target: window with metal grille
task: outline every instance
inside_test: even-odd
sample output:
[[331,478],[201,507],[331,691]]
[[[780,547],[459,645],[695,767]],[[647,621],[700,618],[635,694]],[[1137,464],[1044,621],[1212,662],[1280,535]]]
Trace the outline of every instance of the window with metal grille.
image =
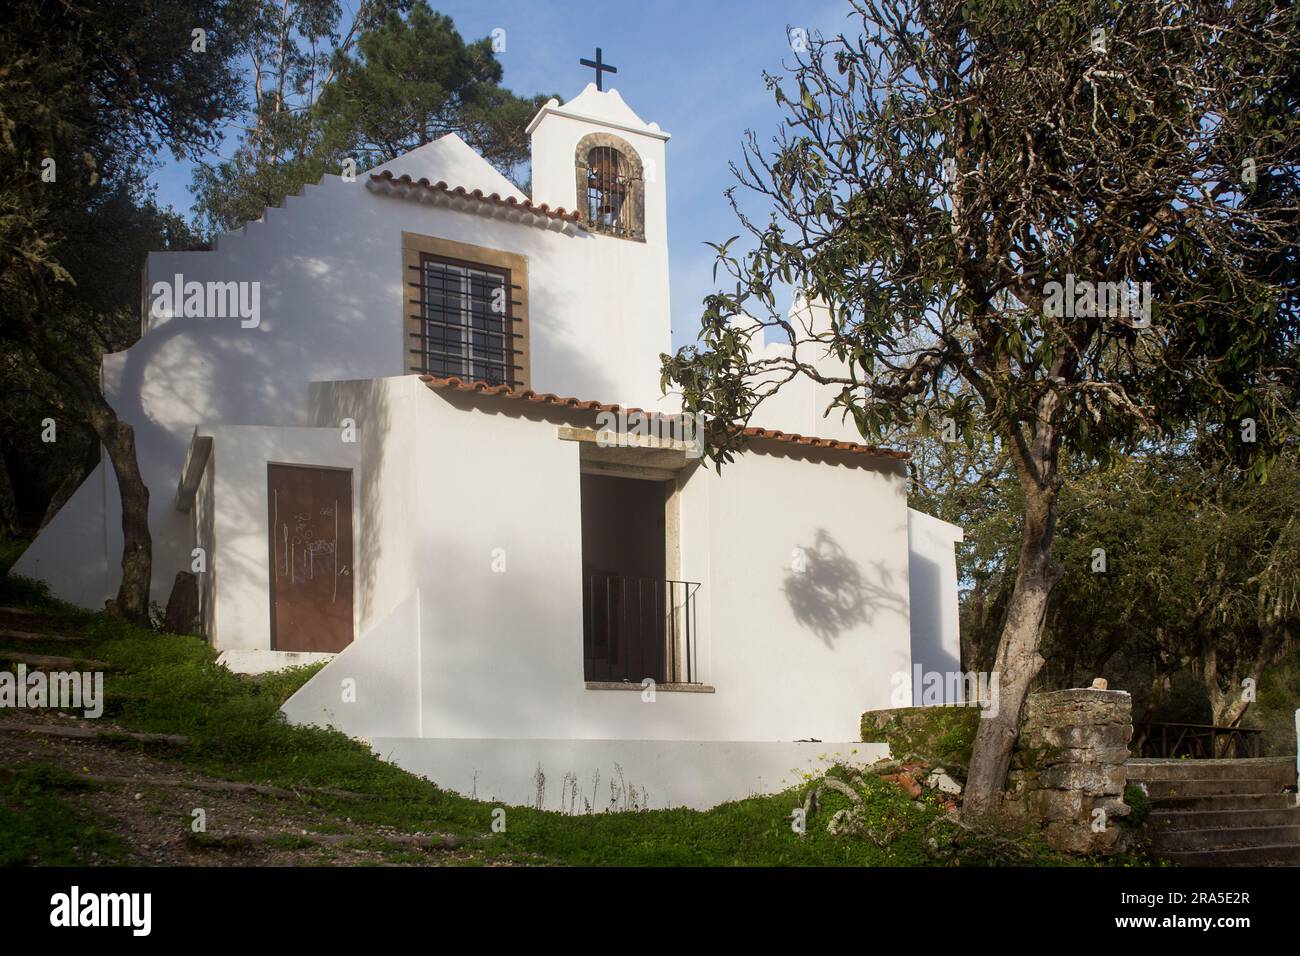
[[607,146],[597,146],[588,151],[586,167],[586,218],[588,227],[596,231],[624,237],[632,235],[635,230],[631,198],[637,183],[624,156],[617,149]]
[[512,289],[509,271],[422,253],[419,274],[419,348],[414,350],[422,359],[422,371],[435,376],[508,385],[514,385],[515,355],[511,309]]

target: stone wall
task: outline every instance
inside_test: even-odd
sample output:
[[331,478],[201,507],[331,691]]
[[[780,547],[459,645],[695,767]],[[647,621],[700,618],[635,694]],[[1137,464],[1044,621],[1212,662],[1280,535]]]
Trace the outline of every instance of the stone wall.
[[1044,835],[1056,849],[1074,853],[1113,853],[1123,849],[1125,832],[1117,822],[1131,811],[1123,800],[1132,727],[1131,698],[1127,692],[1095,688],[1070,689],[1030,695],[1008,782],[1011,807],[1044,824]]
[[864,742],[882,742],[888,744],[893,758],[902,759],[911,754],[917,754],[951,767],[955,764],[964,773],[969,765],[972,747],[982,711],[978,707],[958,706],[933,706],[929,707],[907,707],[870,711],[862,714],[860,739]]

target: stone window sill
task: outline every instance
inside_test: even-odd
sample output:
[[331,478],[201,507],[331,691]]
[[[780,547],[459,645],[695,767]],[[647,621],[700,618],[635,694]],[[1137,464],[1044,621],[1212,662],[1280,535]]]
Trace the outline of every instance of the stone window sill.
[[[653,686],[656,692],[710,693],[716,693],[715,688],[711,685],[699,683],[657,683]],[[639,692],[643,690],[641,683],[617,682],[587,681],[585,685],[588,690],[634,691]]]

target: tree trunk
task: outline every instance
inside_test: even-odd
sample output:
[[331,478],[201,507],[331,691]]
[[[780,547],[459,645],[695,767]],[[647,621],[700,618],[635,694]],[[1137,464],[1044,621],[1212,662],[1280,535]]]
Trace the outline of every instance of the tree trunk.
[[149,625],[152,558],[152,544],[148,521],[149,492],[139,470],[132,427],[119,419],[101,394],[97,394],[98,400],[90,415],[92,424],[107,452],[114,469],[120,491],[123,546],[121,562],[122,576],[116,602],[118,612],[129,621],[141,626]]
[[[1170,680],[1170,675],[1162,666],[1158,659],[1152,663],[1152,676],[1149,693],[1141,717],[1141,722],[1148,722],[1152,720],[1163,700],[1168,689],[1167,685]],[[1157,629],[1157,640],[1161,639],[1159,633],[1160,629]]]
[[104,395],[99,381],[98,366],[76,360],[65,353],[53,339],[47,336],[32,315],[17,314],[13,317],[24,343],[31,349],[40,365],[64,384],[107,452],[119,485],[123,539],[122,576],[116,602],[117,611],[131,623],[148,626],[152,560],[152,541],[148,521],[149,492],[139,469],[132,426],[120,420]]
[[0,535],[7,536],[17,536],[20,532],[20,525],[16,502],[7,464],[4,457],[3,449],[0,449]]
[[1017,575],[1000,641],[995,669],[999,676],[996,708],[982,713],[975,740],[963,809],[974,816],[996,809],[999,794],[1004,786],[1019,729],[1020,713],[1031,682],[1044,663],[1038,650],[1050,592],[1060,575],[1050,558],[1057,515],[1057,490],[1050,488],[1026,488],[1025,516]]
[[[1217,727],[1237,727],[1249,708],[1254,697],[1243,692],[1246,679],[1257,685],[1265,670],[1275,659],[1283,644],[1281,628],[1270,621],[1262,625],[1262,639],[1256,657],[1246,665],[1246,672],[1241,674],[1238,670],[1228,676],[1226,686],[1222,683],[1218,663],[1217,649],[1213,648],[1205,654],[1203,677],[1211,704],[1213,725]],[[1219,740],[1214,757],[1230,756],[1231,738],[1226,737]],[[1207,640],[1214,640],[1212,633]]]

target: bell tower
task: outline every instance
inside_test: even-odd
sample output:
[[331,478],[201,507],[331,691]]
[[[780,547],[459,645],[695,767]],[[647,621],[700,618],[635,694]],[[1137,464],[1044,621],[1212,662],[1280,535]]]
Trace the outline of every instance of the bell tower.
[[[654,123],[644,123],[624,102],[616,90],[602,90],[599,83],[589,83],[579,96],[563,105],[552,98],[527,127],[532,141],[532,201],[579,212],[585,230],[595,236],[660,247],[666,251],[667,232],[664,163],[666,142],[670,137]],[[612,69],[599,58],[592,64],[599,74]]]
[[[667,135],[655,123],[644,123],[624,102],[617,91],[590,82],[579,96],[562,105],[552,98],[528,124],[532,153],[532,201],[577,212],[581,229],[553,243],[557,256],[549,266],[553,285],[580,292],[587,308],[573,308],[573,296],[557,301],[555,313],[563,316],[564,342],[557,335],[546,343],[560,355],[582,356],[566,370],[563,382],[569,393],[656,410],[674,411],[676,398],[661,395],[659,355],[672,349],[666,192],[664,162]],[[546,311],[538,305],[539,326]],[[600,73],[609,69],[599,59]],[[541,331],[533,341],[543,342]]]

